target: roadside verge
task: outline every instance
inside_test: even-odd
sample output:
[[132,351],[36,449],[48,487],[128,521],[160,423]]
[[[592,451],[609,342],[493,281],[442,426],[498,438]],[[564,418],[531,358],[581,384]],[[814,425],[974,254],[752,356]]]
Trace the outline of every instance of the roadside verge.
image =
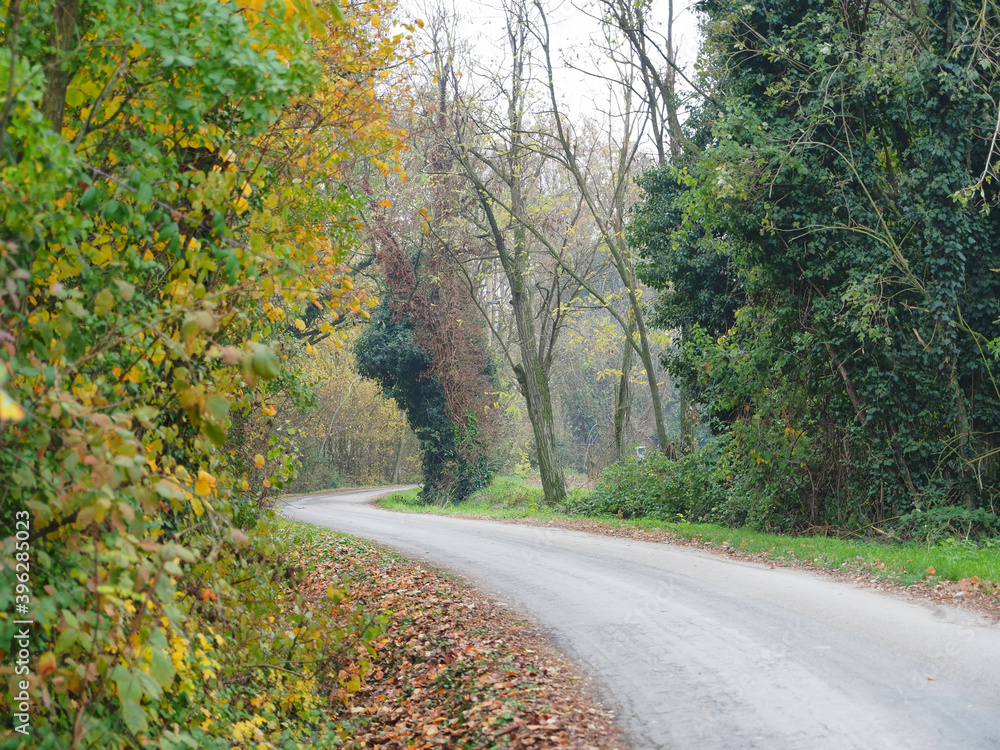
[[281,533],[296,538],[288,561],[303,571],[302,594],[315,605],[336,607],[363,617],[371,626],[344,651],[339,676],[340,690],[333,700],[350,730],[346,748],[513,748],[558,747],[615,750],[626,747],[607,708],[602,707],[581,675],[557,654],[537,630],[485,596],[453,578],[417,565],[366,541],[300,523],[286,523]]

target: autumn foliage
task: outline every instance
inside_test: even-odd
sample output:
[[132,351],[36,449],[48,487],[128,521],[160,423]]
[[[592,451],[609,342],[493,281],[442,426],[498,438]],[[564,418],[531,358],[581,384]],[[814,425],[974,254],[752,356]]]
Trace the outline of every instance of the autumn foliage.
[[406,59],[405,31],[395,32],[390,2],[348,7],[341,23],[333,6],[298,2],[178,0],[142,4],[125,0],[3,2],[0,23],[7,49],[0,77],[0,259],[0,528],[12,535],[15,518],[30,517],[29,582],[14,578],[15,536],[5,537],[0,588],[0,644],[5,681],[13,677],[9,657],[15,606],[26,602],[31,620],[33,735],[6,735],[3,746],[72,747],[286,747],[304,742],[316,717],[311,696],[325,674],[285,682],[269,723],[234,728],[251,663],[288,670],[300,647],[275,623],[247,604],[239,582],[255,554],[237,525],[252,525],[262,503],[295,473],[272,422],[278,398],[310,399],[300,361],[315,351],[313,342],[377,302],[352,280],[346,263],[355,244],[356,206],[342,184],[361,161],[391,174],[400,133],[388,125],[387,100],[398,95]]

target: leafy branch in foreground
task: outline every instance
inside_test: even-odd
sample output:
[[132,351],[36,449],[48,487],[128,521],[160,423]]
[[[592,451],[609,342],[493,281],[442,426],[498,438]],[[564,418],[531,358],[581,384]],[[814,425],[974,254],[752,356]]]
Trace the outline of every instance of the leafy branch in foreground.
[[[248,565],[245,534],[234,526],[252,527],[270,497],[295,473],[274,426],[275,402],[308,403],[312,396],[297,361],[315,350],[300,334],[307,318],[321,332],[375,301],[353,284],[346,266],[354,242],[353,205],[337,187],[360,159],[391,172],[400,133],[387,125],[386,104],[367,81],[381,69],[392,70],[406,60],[404,37],[373,21],[371,9],[348,9],[348,22],[340,25],[312,5],[269,2],[58,0],[38,3],[4,3],[0,21],[7,52],[0,73],[2,141],[0,145],[0,492],[0,525],[11,535],[15,519],[30,518],[30,585],[15,580],[15,536],[5,536],[0,591],[0,641],[12,643],[15,596],[30,598],[33,718],[31,738],[5,730],[4,747],[26,741],[39,748],[130,747],[227,747],[250,740],[293,747],[311,731],[292,722],[312,710],[311,687],[292,686],[266,737],[236,736],[219,699],[237,679],[234,663],[271,663],[242,651],[271,644],[280,633],[241,629],[239,622],[261,620],[231,596]],[[290,638],[276,667],[309,676],[309,669],[293,661],[302,641]],[[393,7],[379,4],[388,21]]]

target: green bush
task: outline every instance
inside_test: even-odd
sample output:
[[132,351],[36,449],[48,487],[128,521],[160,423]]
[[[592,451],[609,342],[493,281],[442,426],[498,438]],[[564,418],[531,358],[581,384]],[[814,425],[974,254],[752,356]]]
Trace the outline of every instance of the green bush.
[[974,541],[983,540],[996,542],[1000,537],[1000,516],[981,508],[970,509],[944,505],[930,507],[925,510],[916,510],[900,518],[893,528],[902,537],[931,544],[951,541],[957,538]]
[[485,502],[494,507],[512,507],[529,506],[533,504],[537,506],[544,503],[544,493],[541,487],[522,478],[513,476],[498,476],[488,486],[471,495],[469,499],[472,502]]
[[593,515],[610,515],[625,518],[637,518],[644,517],[665,520],[687,517],[702,518],[726,500],[726,490],[719,470],[717,453],[712,445],[675,460],[657,451],[641,459],[631,457],[611,465],[605,469],[594,492],[586,496],[571,497],[566,504],[569,512]]

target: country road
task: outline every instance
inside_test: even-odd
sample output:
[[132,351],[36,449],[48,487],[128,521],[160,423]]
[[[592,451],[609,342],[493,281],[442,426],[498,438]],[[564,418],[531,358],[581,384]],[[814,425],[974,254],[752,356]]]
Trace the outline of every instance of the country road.
[[289,499],[284,515],[380,542],[410,557],[466,576],[479,588],[526,615],[549,633],[558,648],[601,684],[631,745],[636,749],[719,750],[758,748],[765,750],[997,750],[1000,746],[1000,626],[967,612],[885,595],[804,571],[741,562],[684,547],[599,536],[561,529],[389,512],[367,504],[385,489],[340,492]]

